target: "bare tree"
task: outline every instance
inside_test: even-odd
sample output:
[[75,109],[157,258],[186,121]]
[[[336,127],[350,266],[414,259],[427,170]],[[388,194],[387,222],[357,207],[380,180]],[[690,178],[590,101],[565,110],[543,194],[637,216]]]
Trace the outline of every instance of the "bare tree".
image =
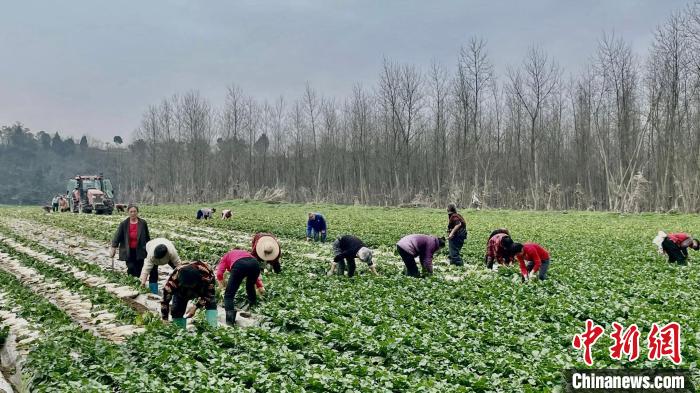
[[508,68],[508,76],[510,80],[510,90],[524,107],[530,119],[529,154],[531,192],[535,209],[539,208],[540,190],[540,170],[538,164],[537,150],[540,134],[538,127],[538,122],[541,118],[543,106],[554,90],[560,83],[560,71],[556,63],[549,59],[546,53],[533,45],[529,50],[524,61],[522,71]]

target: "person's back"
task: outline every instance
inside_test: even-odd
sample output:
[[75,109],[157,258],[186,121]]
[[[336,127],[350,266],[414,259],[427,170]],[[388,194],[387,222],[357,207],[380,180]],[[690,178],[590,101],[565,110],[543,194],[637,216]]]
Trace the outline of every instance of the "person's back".
[[434,237],[428,235],[418,234],[412,234],[402,237],[397,244],[399,246],[406,251],[407,251],[415,256],[417,256],[426,248],[429,243],[433,241]]
[[[545,260],[549,260],[550,258],[548,251],[541,246],[537,243],[530,242],[523,244],[523,249],[526,259],[527,260],[531,260],[538,258],[543,261]],[[531,257],[533,259],[527,259]]]

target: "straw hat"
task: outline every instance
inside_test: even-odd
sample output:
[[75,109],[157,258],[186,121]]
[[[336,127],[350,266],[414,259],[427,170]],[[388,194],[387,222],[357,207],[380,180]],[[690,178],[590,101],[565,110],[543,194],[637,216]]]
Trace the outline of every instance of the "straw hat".
[[280,254],[280,250],[278,242],[271,236],[263,236],[258,239],[256,245],[255,250],[259,258],[264,261],[269,262],[277,259]]

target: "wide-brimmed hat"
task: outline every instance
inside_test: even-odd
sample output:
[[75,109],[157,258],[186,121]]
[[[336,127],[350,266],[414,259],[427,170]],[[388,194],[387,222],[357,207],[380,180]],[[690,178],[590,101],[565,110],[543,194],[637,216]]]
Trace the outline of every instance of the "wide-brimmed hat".
[[264,261],[269,262],[274,260],[278,258],[280,254],[280,248],[278,243],[274,237],[270,236],[261,236],[258,240],[256,244],[255,251],[260,259]]

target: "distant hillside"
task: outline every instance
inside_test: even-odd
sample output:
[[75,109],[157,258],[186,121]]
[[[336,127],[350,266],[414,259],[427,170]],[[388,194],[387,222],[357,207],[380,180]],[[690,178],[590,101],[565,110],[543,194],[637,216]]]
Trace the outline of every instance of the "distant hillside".
[[40,132],[35,135],[18,123],[10,127],[3,127],[0,132],[0,204],[48,204],[54,194],[65,193],[67,179],[79,173],[88,174],[103,172],[109,177],[113,172],[109,164],[111,152],[88,146],[86,137],[77,142],[70,138],[63,139],[57,132],[52,136],[45,132]]

